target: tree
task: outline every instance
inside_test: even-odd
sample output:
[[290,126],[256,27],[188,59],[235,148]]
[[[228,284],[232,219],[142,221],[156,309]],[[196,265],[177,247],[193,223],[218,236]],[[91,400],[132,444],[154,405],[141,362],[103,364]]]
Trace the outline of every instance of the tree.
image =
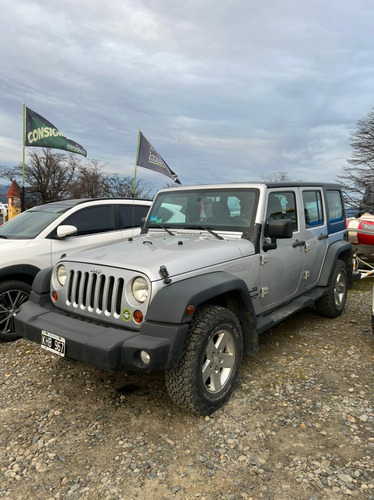
[[109,176],[102,171],[105,165],[101,165],[99,160],[92,159],[86,164],[79,164],[76,175],[76,182],[70,187],[70,196],[73,198],[96,198],[111,197]]
[[[25,178],[25,185],[27,185],[27,206],[53,201],[59,200],[70,197],[70,188],[76,181],[76,173],[79,162],[73,154],[53,153],[50,149],[44,148],[40,151],[32,150],[29,154],[29,161],[25,166],[24,170]],[[5,178],[9,180],[16,178],[22,179],[22,164],[12,168],[2,168],[1,177]]]
[[266,182],[283,182],[290,181],[290,179],[287,171],[282,171],[275,173],[271,173],[265,176],[263,176],[263,180]]
[[[47,148],[40,150],[32,150],[29,154],[28,161],[25,166],[25,182],[27,197],[26,208],[42,203],[70,198],[91,198],[114,197],[131,198],[133,193],[133,178],[128,176],[121,176],[117,173],[109,174],[104,172],[106,165],[95,159],[90,159],[85,163],[74,154],[57,153]],[[153,186],[139,179],[135,184],[134,198],[151,198],[154,190]],[[15,167],[0,167],[0,178],[6,179],[11,182],[15,179],[21,180],[22,176],[22,164]]]
[[343,174],[338,180],[342,184],[344,191],[346,204],[350,207],[358,210],[366,188],[374,183],[374,110],[365,115],[367,116],[357,122],[357,130],[351,134],[350,145],[352,149],[352,155],[347,161],[350,165],[343,168]]
[[[133,193],[133,177],[121,176],[115,173],[108,177],[108,182],[111,195],[115,197],[131,198]],[[142,180],[136,180],[135,187],[134,198],[152,199],[153,197],[152,193],[154,190],[153,186],[145,182],[141,179]]]

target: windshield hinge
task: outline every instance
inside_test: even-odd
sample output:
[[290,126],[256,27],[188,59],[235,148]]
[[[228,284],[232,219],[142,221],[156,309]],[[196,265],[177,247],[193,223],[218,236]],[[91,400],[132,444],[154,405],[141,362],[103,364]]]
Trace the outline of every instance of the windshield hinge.
[[262,266],[266,265],[264,264],[269,261],[269,259],[267,255],[262,255],[264,254],[260,255],[260,265]]
[[171,283],[172,280],[170,279],[169,274],[167,270],[166,266],[162,265],[161,264],[159,272],[162,279],[163,277],[164,284],[167,284]]

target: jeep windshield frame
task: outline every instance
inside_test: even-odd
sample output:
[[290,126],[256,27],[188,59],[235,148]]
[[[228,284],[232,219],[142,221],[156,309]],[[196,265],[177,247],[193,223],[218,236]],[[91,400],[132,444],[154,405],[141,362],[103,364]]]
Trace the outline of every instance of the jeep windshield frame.
[[196,189],[162,191],[158,194],[151,208],[146,221],[145,230],[161,228],[179,229],[220,232],[225,232],[229,231],[249,234],[253,233],[260,192],[258,188],[204,188],[200,186]]

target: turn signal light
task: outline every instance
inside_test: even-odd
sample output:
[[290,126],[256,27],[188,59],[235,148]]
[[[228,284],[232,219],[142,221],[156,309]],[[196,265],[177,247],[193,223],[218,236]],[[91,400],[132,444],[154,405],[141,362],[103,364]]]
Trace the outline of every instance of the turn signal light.
[[58,298],[58,295],[56,291],[52,291],[52,292],[51,296],[53,301],[56,302],[57,302]]
[[141,323],[143,320],[143,313],[139,310],[135,310],[133,314],[133,318],[136,323]]
[[186,309],[187,314],[189,315],[193,315],[195,311],[195,307],[192,305],[188,305]]

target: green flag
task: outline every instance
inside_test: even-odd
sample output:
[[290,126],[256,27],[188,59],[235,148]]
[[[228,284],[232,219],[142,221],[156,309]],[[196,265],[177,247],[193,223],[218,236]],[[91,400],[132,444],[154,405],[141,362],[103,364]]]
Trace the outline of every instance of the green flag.
[[25,139],[24,146],[40,147],[60,149],[87,156],[87,151],[79,144],[74,141],[67,138],[51,123],[40,115],[28,108],[26,108],[26,124]]

